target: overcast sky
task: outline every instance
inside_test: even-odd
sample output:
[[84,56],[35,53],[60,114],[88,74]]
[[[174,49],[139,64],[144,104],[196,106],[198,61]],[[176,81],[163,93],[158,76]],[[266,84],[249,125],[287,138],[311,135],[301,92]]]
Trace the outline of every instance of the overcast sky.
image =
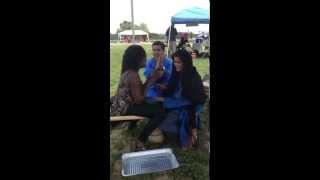
[[[209,9],[209,0],[133,0],[134,8],[134,23],[138,25],[141,23],[146,23],[148,27],[150,32],[164,34],[166,30],[170,24],[171,17],[181,10],[195,6],[207,9]],[[115,33],[121,22],[125,21],[131,21],[131,0],[110,0],[110,32]],[[192,32],[196,33],[200,31],[208,32],[209,28],[209,25],[200,25],[196,27],[188,27],[188,28],[184,25],[176,25],[177,30],[180,32]]]

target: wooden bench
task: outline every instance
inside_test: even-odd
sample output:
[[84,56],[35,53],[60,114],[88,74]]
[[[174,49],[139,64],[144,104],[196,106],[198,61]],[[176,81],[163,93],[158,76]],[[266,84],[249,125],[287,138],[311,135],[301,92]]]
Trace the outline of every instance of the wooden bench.
[[110,119],[111,122],[122,121],[133,121],[142,120],[146,120],[147,118],[148,117],[138,116],[111,116]]

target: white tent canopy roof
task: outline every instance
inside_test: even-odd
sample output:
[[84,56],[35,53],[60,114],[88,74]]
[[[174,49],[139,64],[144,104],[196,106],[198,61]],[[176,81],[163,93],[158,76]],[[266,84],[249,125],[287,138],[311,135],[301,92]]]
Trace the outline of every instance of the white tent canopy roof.
[[[133,35],[132,30],[126,30],[124,31],[123,31],[117,34],[120,35]],[[148,35],[148,33],[141,30],[134,30],[134,34],[137,35]]]

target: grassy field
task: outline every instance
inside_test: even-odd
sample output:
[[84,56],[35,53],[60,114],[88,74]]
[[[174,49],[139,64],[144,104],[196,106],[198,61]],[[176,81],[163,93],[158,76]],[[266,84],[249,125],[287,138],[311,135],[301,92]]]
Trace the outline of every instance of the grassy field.
[[[209,113],[208,108],[208,103],[206,103],[202,116],[202,120],[201,122],[202,128],[199,132],[199,148],[186,151],[183,151],[178,147],[174,145],[170,146],[173,150],[181,166],[174,170],[158,173],[128,177],[121,177],[121,155],[124,153],[131,152],[131,144],[133,141],[140,133],[146,122],[139,122],[138,128],[131,132],[126,131],[126,125],[111,129],[110,140],[110,178],[113,180],[209,180],[209,160],[208,145],[210,134],[208,130]],[[125,49],[129,45],[111,45],[110,52],[111,57],[110,60],[110,96],[113,95],[117,87],[120,75],[122,56]],[[208,59],[195,59],[194,64],[202,77],[206,74],[209,74]],[[151,44],[142,45],[145,49],[147,53],[147,58],[151,57]],[[159,144],[146,143],[147,149],[152,149],[161,148]],[[143,69],[139,72],[143,81],[145,80],[144,76],[142,75]]]

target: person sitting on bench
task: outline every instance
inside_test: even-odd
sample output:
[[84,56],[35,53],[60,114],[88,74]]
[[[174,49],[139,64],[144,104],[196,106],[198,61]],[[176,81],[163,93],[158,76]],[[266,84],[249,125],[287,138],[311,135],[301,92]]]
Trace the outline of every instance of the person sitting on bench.
[[165,120],[161,123],[159,127],[162,131],[166,132],[176,133],[179,135],[180,143],[183,149],[190,147],[196,143],[197,139],[197,131],[200,127],[200,113],[202,110],[203,105],[207,99],[202,82],[201,77],[193,65],[192,57],[186,50],[182,49],[178,49],[173,55],[174,63],[173,69],[169,83],[168,87],[164,92],[164,97],[157,97],[158,100],[163,102],[163,105],[166,110],[167,115]]
[[150,118],[147,124],[144,128],[142,133],[139,137],[136,143],[136,148],[143,149],[144,147],[143,143],[144,143],[155,128],[157,128],[166,115],[163,108],[159,103],[149,104],[145,102],[144,94],[145,88],[148,84],[153,83],[163,74],[163,70],[158,70],[154,72],[152,78],[147,79],[143,85],[138,73],[140,68],[145,67],[146,61],[146,53],[142,46],[136,45],[131,45],[125,50],[122,61],[122,65],[120,81],[118,87],[117,91],[115,96],[111,98],[111,115],[129,115],[144,116]]
[[[167,84],[170,78],[171,73],[173,64],[172,59],[165,57],[165,44],[160,41],[157,41],[153,42],[152,47],[153,57],[148,60],[144,71],[144,75],[147,81],[150,82],[145,88],[145,101],[150,104],[158,104],[162,106],[162,104],[155,100],[154,97],[161,96],[162,96],[162,93],[163,89]],[[134,122],[130,122],[129,127],[130,130],[135,128],[136,126],[137,121],[132,121]]]

